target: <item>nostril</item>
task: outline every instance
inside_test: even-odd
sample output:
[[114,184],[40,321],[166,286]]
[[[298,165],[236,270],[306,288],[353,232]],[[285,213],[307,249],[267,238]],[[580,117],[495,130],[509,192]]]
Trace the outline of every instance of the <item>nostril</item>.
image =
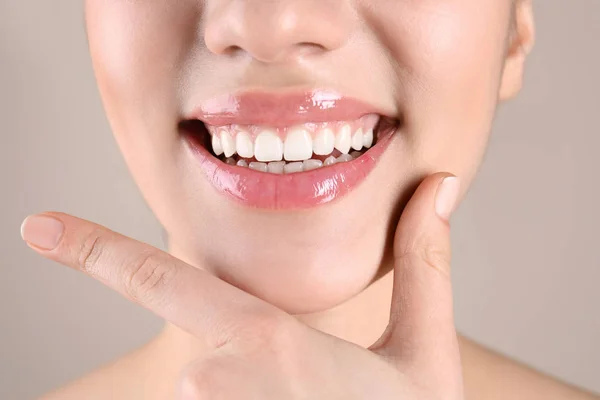
[[335,50],[343,46],[350,37],[354,26],[352,7],[334,5],[328,1],[271,1],[239,2],[226,2],[222,5],[208,8],[203,17],[203,39],[208,50],[217,55],[237,55],[241,51],[261,62],[279,62],[303,55],[311,55]]
[[223,56],[224,55],[229,56],[234,56],[239,54],[243,52],[244,50],[240,47],[236,45],[232,45],[227,47],[222,51]]

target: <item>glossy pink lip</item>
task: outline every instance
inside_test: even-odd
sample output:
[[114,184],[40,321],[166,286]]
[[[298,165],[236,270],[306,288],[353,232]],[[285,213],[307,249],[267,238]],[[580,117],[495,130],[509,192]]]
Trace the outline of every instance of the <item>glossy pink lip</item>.
[[[194,159],[199,160],[200,168],[208,180],[219,191],[248,206],[265,209],[304,209],[331,202],[345,195],[357,187],[375,167],[380,157],[388,146],[397,126],[389,123],[388,118],[383,117],[380,121],[376,135],[376,144],[356,159],[306,172],[280,175],[256,171],[248,168],[228,165],[211,154],[202,143],[202,134],[189,132],[183,129],[186,144]],[[187,120],[199,120],[209,125],[218,126],[234,124],[243,125],[261,125],[273,127],[287,127],[295,124],[311,122],[346,121],[353,121],[367,114],[382,114],[381,110],[359,100],[342,96],[332,91],[315,90],[310,92],[280,93],[250,92],[218,97],[205,102],[197,111],[186,117]]]
[[264,125],[274,127],[282,127],[309,122],[348,121],[355,120],[367,114],[383,114],[382,110],[377,109],[371,105],[357,99],[345,97],[334,91],[314,90],[313,91],[285,93],[251,92],[224,95],[207,100],[196,110],[186,117],[186,119],[197,119],[214,126],[220,126],[233,124],[248,125]]
[[285,175],[279,175],[255,171],[248,168],[229,165],[214,157],[193,135],[185,133],[186,141],[195,159],[199,160],[201,169],[211,184],[220,192],[225,194],[247,206],[266,209],[304,209],[331,202],[345,195],[357,187],[375,167],[380,157],[388,146],[396,129],[391,128],[384,132],[379,132],[379,138],[377,143],[363,155],[352,161],[336,164],[311,171]]

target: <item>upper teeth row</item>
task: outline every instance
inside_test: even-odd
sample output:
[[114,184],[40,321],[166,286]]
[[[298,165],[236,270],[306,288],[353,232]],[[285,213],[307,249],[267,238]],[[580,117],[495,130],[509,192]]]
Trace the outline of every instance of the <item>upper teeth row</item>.
[[[236,153],[243,158],[254,158],[261,162],[268,162],[285,160],[290,161],[301,161],[311,159],[313,152],[317,155],[329,155],[336,149],[347,155],[352,148],[357,151],[363,148],[371,148],[374,138],[373,127],[360,126],[353,129],[352,123],[327,124],[319,130],[310,129],[310,124],[300,125],[287,129],[284,142],[274,128],[254,127],[252,136],[249,129],[240,128],[234,129],[223,127],[208,127],[212,137],[212,146],[214,153],[218,156],[222,154],[229,158]],[[310,132],[314,131],[314,139]]]

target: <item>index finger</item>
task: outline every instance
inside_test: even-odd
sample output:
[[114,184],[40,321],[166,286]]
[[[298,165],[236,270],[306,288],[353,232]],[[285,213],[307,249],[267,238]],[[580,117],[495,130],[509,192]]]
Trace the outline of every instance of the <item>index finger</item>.
[[49,212],[28,217],[23,223],[21,230],[23,238],[31,248],[45,257],[85,273],[119,292],[123,295],[194,335],[205,338],[210,346],[219,347],[230,340],[236,326],[241,326],[253,315],[264,315],[277,309],[267,303],[237,288],[201,269],[190,265],[157,248],[127,237],[97,224],[62,213]]

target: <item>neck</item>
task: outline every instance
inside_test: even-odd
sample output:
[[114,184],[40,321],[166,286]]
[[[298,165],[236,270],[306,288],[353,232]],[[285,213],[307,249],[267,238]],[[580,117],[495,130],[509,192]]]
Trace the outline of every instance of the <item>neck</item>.
[[[373,344],[383,333],[388,323],[390,314],[390,306],[393,286],[393,272],[390,271],[353,298],[342,304],[325,311],[309,314],[295,315],[295,317],[310,327],[366,348]],[[173,324],[167,322],[159,340],[175,359],[179,359],[182,362],[188,362],[208,350],[201,341]],[[190,263],[190,259],[186,255],[177,250],[177,246],[169,245],[169,253],[182,260]]]

